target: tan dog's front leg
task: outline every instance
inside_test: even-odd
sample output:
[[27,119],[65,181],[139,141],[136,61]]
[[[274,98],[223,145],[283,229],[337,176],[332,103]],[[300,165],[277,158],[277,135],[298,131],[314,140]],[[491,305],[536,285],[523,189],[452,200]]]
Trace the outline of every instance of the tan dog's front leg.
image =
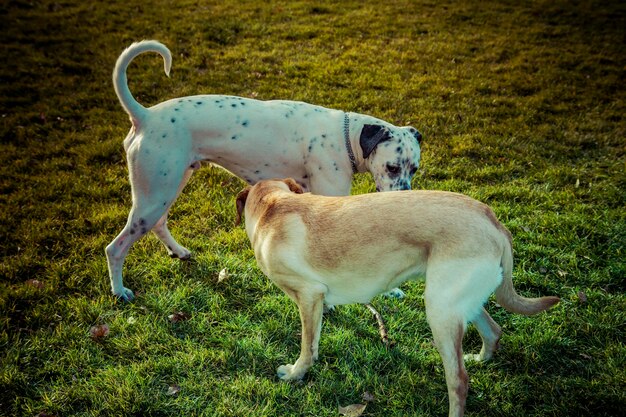
[[302,378],[318,357],[318,348],[321,329],[324,293],[301,291],[294,291],[283,288],[288,295],[298,304],[301,319],[302,331],[301,353],[295,364],[288,364],[280,366],[277,370],[277,374],[281,380],[298,380]]

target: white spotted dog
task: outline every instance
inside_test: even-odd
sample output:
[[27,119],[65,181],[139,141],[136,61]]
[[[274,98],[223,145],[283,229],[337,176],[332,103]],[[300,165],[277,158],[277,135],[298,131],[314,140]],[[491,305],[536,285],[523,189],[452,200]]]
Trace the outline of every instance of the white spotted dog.
[[449,416],[463,416],[468,389],[468,376],[464,366],[462,342],[468,321],[476,326],[483,343],[480,353],[464,358],[483,361],[490,359],[497,348],[501,330],[482,306],[494,290],[497,302],[509,311],[530,315],[546,310],[559,301],[558,297],[525,298],[517,295],[512,282],[513,259],[510,233],[497,219],[489,207],[464,195],[438,191],[403,191],[391,193],[377,193],[343,197],[326,197],[307,193],[292,179],[262,181],[242,191],[237,198],[237,224],[245,212],[245,228],[260,269],[298,305],[302,326],[302,340],[300,356],[295,363],[278,367],[278,376],[285,381],[301,379],[317,358],[324,302],[337,305],[352,303],[368,303],[374,296],[397,286],[408,279],[425,278],[425,313],[432,331],[435,344],[443,360],[450,404]]
[[156,41],[143,41],[130,46],[118,58],[113,74],[114,87],[123,108],[130,116],[132,127],[124,142],[132,191],[132,207],[125,227],[106,249],[112,292],[120,298],[128,301],[134,297],[133,292],[123,286],[122,271],[124,260],[131,246],[151,229],[166,247],[170,256],[186,260],[191,252],[176,241],[167,229],[167,213],[194,171],[203,160],[221,166],[251,184],[267,178],[294,177],[304,190],[323,195],[350,195],[353,172],[372,172],[378,192],[410,189],[410,182],[419,165],[421,135],[414,127],[398,127],[370,116],[336,110],[295,101],[261,101],[238,97],[217,95],[200,95],[169,100],[146,109],[134,99],[127,85],[126,70],[131,61],[142,52],[155,52],[163,56],[165,71],[169,76],[172,57],[168,48]]

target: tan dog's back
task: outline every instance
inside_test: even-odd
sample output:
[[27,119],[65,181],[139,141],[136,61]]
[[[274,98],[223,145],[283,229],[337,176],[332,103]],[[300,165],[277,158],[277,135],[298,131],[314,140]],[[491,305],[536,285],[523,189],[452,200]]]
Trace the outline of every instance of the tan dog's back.
[[[497,264],[508,243],[508,232],[497,220],[488,206],[460,194],[432,191],[401,191],[401,192],[369,194],[349,197],[324,197],[308,194],[295,197],[292,193],[276,194],[267,197],[268,202],[257,226],[254,240],[263,240],[263,248],[257,255],[262,270],[282,270],[301,271],[304,275],[310,268],[315,280],[320,280],[329,287],[327,302],[331,304],[341,304],[357,302],[365,303],[379,293],[389,290],[405,280],[425,274],[427,264],[442,261],[449,258],[488,258]],[[475,244],[468,244],[468,236],[475,240]]]

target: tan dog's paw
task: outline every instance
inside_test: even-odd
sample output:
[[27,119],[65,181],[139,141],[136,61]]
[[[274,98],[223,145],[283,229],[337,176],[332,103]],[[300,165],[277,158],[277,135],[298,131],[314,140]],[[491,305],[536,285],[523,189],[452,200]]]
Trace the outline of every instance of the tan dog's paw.
[[492,355],[487,355],[482,352],[479,354],[465,354],[463,359],[467,362],[476,362],[481,363],[489,361],[492,357]]
[[280,379],[284,381],[299,380],[303,377],[305,372],[300,372],[295,369],[295,365],[288,364],[280,366],[277,370],[277,374]]

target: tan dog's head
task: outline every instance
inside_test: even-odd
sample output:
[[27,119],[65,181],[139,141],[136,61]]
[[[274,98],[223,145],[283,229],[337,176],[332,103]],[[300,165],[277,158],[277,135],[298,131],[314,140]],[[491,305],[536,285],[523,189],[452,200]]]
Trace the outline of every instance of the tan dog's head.
[[253,186],[248,186],[237,195],[236,202],[237,215],[235,223],[237,227],[241,222],[242,215],[245,209],[246,203],[251,192],[255,194],[258,193],[266,194],[277,189],[281,189],[285,191],[289,191],[298,194],[302,194],[304,191],[302,187],[292,178],[285,179],[280,179],[264,180],[259,182]]

